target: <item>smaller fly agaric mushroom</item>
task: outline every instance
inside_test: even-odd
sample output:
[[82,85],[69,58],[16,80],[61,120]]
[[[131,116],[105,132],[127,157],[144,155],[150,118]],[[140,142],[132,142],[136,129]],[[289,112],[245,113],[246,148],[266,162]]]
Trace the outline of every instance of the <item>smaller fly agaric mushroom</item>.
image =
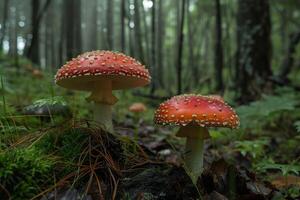
[[141,117],[141,113],[145,112],[147,110],[146,106],[142,103],[133,103],[129,108],[129,110],[132,114],[133,112],[134,118],[134,119],[138,124],[142,122],[143,121]]
[[203,149],[204,140],[210,138],[207,128],[210,127],[218,127],[237,128],[239,125],[239,119],[234,110],[224,101],[222,97],[214,95],[206,96],[191,94],[173,96],[172,98],[162,103],[156,111],[154,121],[158,124],[180,125],[180,129],[177,133],[177,137],[186,137],[186,154],[184,158],[186,167],[194,183],[196,183],[199,176],[202,172],[203,168]]
[[146,106],[142,103],[134,103],[129,107],[129,111],[134,113],[138,113],[145,112],[147,110]]
[[86,100],[94,102],[93,108],[94,116],[94,120],[99,122],[103,125],[105,130],[109,132],[113,132],[112,117],[112,113],[111,106],[117,102],[117,98],[112,93],[113,90],[117,90],[133,88],[148,85],[151,78],[147,69],[139,62],[133,58],[120,53],[108,51],[95,51],[82,54],[68,62],[61,68],[58,71],[55,77],[56,84],[69,89],[88,91],[92,93]]

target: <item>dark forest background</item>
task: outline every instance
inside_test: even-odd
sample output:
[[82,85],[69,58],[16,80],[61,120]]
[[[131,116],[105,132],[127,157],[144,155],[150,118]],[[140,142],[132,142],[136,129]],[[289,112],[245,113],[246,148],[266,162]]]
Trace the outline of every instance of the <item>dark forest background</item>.
[[176,0],[172,1],[154,0],[61,0],[2,0],[0,6],[1,11],[0,47],[3,52],[15,57],[22,56],[26,57],[43,70],[48,70],[54,72],[68,60],[82,52],[101,49],[120,51],[137,58],[150,69],[153,79],[150,91],[151,95],[162,93],[167,96],[186,92],[209,91],[221,93],[228,90],[234,92],[236,99],[245,102],[256,99],[263,92],[268,92],[275,85],[281,85],[290,84],[298,88],[297,75],[299,75],[299,60],[300,20],[300,2],[296,0],[191,0]]

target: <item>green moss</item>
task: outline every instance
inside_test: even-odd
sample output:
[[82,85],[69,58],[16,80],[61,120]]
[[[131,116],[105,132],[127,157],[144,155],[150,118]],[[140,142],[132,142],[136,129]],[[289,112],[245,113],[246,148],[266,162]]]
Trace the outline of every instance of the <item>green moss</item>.
[[[53,170],[55,162],[48,156],[42,154],[38,149],[34,148],[20,148],[18,149],[10,150],[0,153],[0,182],[3,187],[8,191],[13,199],[26,199],[31,198],[35,195],[42,191],[43,187],[53,183],[52,178]],[[5,196],[5,193],[0,192],[1,196]]]

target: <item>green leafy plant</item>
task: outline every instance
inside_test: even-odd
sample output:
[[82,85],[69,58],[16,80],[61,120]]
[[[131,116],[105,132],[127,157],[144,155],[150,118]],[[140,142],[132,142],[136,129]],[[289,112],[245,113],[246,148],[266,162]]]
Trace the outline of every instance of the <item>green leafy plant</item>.
[[239,117],[240,117],[241,123],[241,128],[248,128],[262,125],[262,122],[266,121],[265,119],[270,116],[274,113],[280,111],[287,111],[292,110],[296,107],[297,103],[297,102],[294,96],[292,95],[277,96],[273,96],[263,95],[262,100],[253,102],[248,105],[244,105],[237,108],[237,112]]
[[63,105],[63,106],[67,105],[66,101],[62,98],[64,97],[59,96],[55,96],[50,98],[41,99],[34,101],[32,106],[37,107],[41,107],[45,105]]
[[300,190],[299,186],[291,186],[287,188],[283,188],[279,190],[281,191],[277,193],[273,196],[272,200],[278,200],[295,199],[299,199],[300,195]]
[[279,170],[282,174],[283,176],[287,176],[288,174],[292,174],[299,175],[300,169],[300,165],[294,164],[296,163],[286,164],[280,164],[276,163],[271,159],[263,159],[262,161],[255,166],[256,170],[261,172],[265,172],[268,170]]
[[300,133],[300,121],[296,121],[294,124],[298,133]]
[[235,142],[235,146],[236,150],[240,151],[243,156],[249,155],[254,159],[263,155],[264,151],[264,147],[268,144],[269,141],[266,139],[258,139],[260,140],[246,141],[248,140],[243,141],[239,141]]

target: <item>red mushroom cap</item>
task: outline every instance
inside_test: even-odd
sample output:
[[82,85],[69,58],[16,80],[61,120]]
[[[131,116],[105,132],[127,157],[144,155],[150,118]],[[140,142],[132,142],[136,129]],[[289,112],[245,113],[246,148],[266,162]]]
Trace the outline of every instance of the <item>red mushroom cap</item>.
[[217,100],[222,101],[220,102],[225,102],[223,98],[224,97],[222,97],[219,95],[214,94],[212,95],[207,95],[207,97]]
[[148,109],[146,107],[143,103],[134,103],[129,107],[129,111],[135,113],[144,112]]
[[168,100],[162,103],[156,111],[154,121],[158,124],[169,124],[182,125],[184,126],[191,123],[204,127],[220,127],[237,128],[239,125],[239,118],[235,112],[226,102],[222,101],[218,98],[207,96],[190,94],[184,95],[175,96]]
[[112,89],[114,90],[138,87],[146,85],[150,83],[151,76],[149,74],[148,70],[139,62],[133,58],[120,53],[113,52],[109,51],[93,51],[82,54],[68,62],[61,68],[58,71],[55,77],[55,82],[59,85],[66,88],[78,90],[82,90],[91,91],[91,82],[97,82],[102,83],[106,81],[112,81]]

